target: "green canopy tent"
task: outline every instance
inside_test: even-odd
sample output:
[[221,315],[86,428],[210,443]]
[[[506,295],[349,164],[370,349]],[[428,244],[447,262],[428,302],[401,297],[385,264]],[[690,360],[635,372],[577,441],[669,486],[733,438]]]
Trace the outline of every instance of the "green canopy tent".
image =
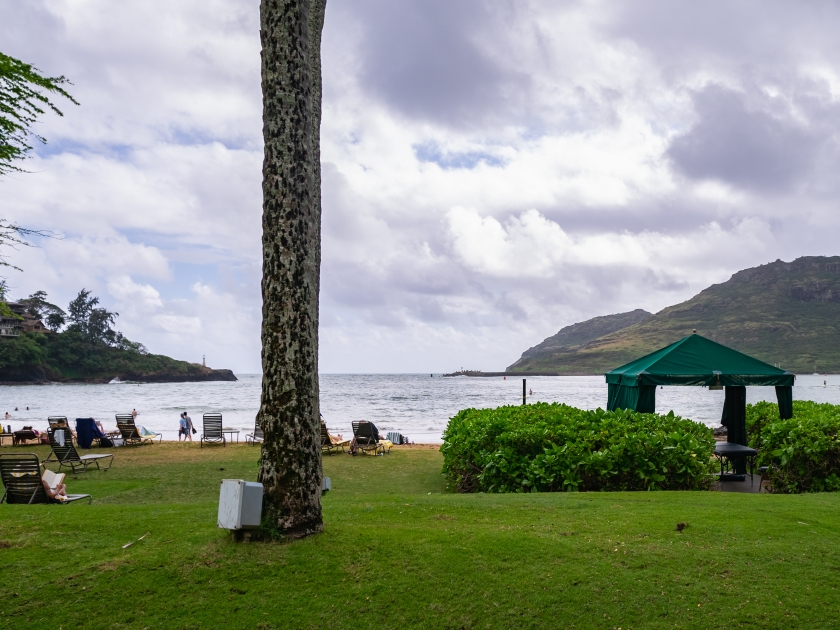
[[746,445],[745,409],[746,405],[746,386],[775,386],[780,415],[783,419],[792,417],[792,390],[794,375],[696,334],[692,334],[668,346],[606,373],[608,388],[608,410],[627,409],[649,413],[655,412],[655,393],[657,385],[676,385],[726,387],[722,423],[728,430],[727,441]]

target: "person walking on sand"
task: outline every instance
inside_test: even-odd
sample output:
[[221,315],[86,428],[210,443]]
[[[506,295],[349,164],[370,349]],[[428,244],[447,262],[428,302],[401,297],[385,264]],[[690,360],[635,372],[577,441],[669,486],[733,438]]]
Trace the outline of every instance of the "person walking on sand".
[[192,433],[196,430],[194,430],[191,418],[188,415],[186,411],[182,414],[185,421],[185,434],[189,439],[192,443]]
[[179,424],[178,441],[181,442],[181,436],[184,435],[184,441],[186,441],[187,429],[187,423],[185,417],[185,412],[181,412],[179,420]]

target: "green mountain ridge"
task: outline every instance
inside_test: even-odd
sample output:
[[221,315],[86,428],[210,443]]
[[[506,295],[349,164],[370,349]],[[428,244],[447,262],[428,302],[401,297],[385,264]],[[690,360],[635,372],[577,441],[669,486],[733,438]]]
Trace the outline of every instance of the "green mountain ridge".
[[840,256],[827,257],[802,257],[790,262],[777,261],[737,272],[726,282],[708,287],[689,300],[667,308],[638,322],[589,339],[582,334],[576,339],[585,339],[572,346],[548,342],[577,325],[578,331],[597,330],[596,318],[563,329],[557,334],[525,352],[520,359],[507,369],[512,372],[555,371],[562,374],[600,374],[658,349],[692,333],[694,329],[708,338],[795,373],[811,373],[815,371],[840,373]]
[[516,370],[520,364],[524,365],[533,360],[539,360],[543,357],[575,348],[600,337],[617,331],[642,321],[653,315],[642,309],[637,309],[633,311],[597,317],[562,328],[559,332],[523,353],[521,359],[506,369],[509,371]]

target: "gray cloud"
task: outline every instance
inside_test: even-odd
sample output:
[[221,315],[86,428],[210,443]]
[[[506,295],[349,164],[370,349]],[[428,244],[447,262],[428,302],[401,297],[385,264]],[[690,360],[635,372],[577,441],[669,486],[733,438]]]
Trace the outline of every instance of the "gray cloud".
[[601,22],[607,37],[625,38],[653,54],[660,69],[673,80],[679,81],[683,75],[705,69],[721,71],[752,72],[768,69],[783,70],[795,68],[800,61],[837,57],[840,46],[835,32],[840,21],[840,5],[830,0],[815,0],[806,4],[789,2],[785,0],[750,0],[734,3],[723,0],[712,0],[701,3],[675,3],[668,0],[636,0],[632,2],[610,3],[610,13]]
[[389,105],[408,117],[426,119],[447,124],[475,126],[488,118],[496,119],[510,106],[523,106],[529,86],[528,70],[517,72],[504,67],[488,53],[494,34],[504,23],[504,16],[512,11],[505,3],[491,3],[474,0],[451,2],[444,0],[425,0],[421,2],[391,2],[387,0],[358,0],[351,10],[363,23],[364,37],[361,47],[362,63],[360,78],[365,89],[376,94]]
[[739,186],[765,192],[786,190],[812,171],[821,140],[820,136],[786,112],[780,117],[766,111],[749,109],[742,94],[716,85],[712,85],[692,95],[698,121],[689,132],[674,139],[667,152],[680,172],[694,179],[717,179]]

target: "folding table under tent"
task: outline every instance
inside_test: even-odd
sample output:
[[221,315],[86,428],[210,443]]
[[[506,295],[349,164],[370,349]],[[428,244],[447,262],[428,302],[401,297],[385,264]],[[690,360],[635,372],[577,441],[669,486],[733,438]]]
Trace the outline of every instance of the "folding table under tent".
[[[646,413],[655,413],[655,387],[662,385],[725,387],[725,398],[721,422],[728,430],[727,441],[747,446],[745,419],[746,386],[774,386],[779,406],[780,418],[792,418],[792,389],[795,375],[696,334],[692,334],[668,346],[606,373],[608,388],[608,410],[629,409]],[[742,473],[745,468],[743,462],[736,464],[736,472]]]

